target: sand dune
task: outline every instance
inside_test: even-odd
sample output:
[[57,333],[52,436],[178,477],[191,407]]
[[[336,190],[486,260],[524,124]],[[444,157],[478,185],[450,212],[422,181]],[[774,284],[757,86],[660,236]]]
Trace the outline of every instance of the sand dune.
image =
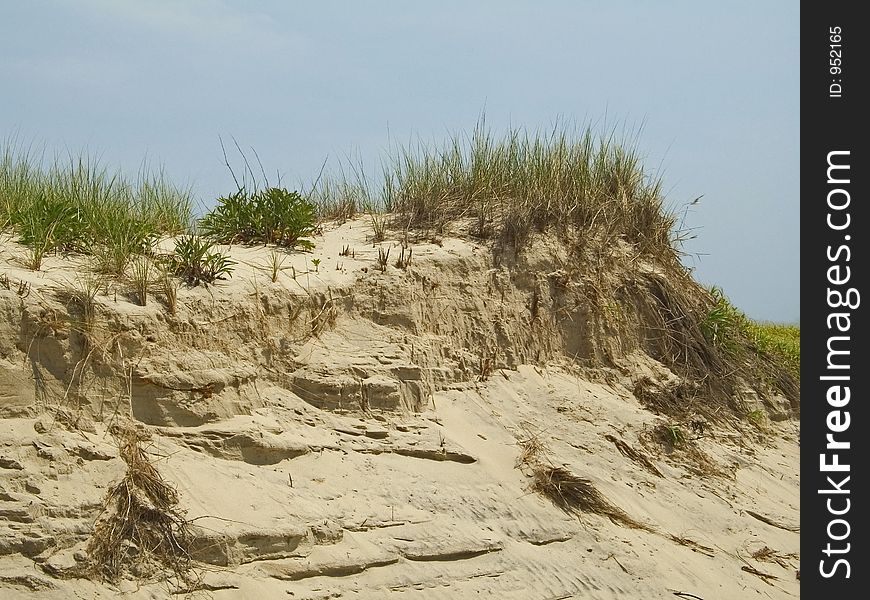
[[[788,400],[735,383],[738,402],[767,416],[755,422],[697,411],[670,413],[649,400],[649,389],[668,399],[692,384],[654,356],[651,334],[629,293],[613,305],[595,289],[628,289],[644,275],[659,276],[660,266],[635,257],[606,275],[583,273],[555,240],[541,236],[517,264],[499,264],[489,248],[455,236],[410,240],[411,264],[398,268],[399,240],[373,245],[366,219],[326,226],[312,253],[289,253],[271,282],[269,248],[226,248],[237,264],[231,280],[180,290],[174,316],[156,291],[146,306],[136,305],[124,283],[101,280],[92,301],[86,296],[87,264],[81,257],[47,257],[38,273],[19,265],[25,249],[7,238],[0,247],[0,510],[0,595],[4,598],[167,598],[195,588],[213,598],[634,598],[783,598],[799,596],[799,426]],[[148,459],[178,496],[177,512],[186,520],[191,561],[186,581],[137,558],[148,552],[133,541],[124,543],[125,570],[116,582],[101,581],[88,570],[95,524],[106,518],[106,495],[128,470],[113,434],[132,423]],[[637,527],[594,511],[564,510],[532,485],[543,468],[579,477]],[[378,246],[391,251],[385,271],[378,268]],[[568,483],[552,483],[567,494]]]

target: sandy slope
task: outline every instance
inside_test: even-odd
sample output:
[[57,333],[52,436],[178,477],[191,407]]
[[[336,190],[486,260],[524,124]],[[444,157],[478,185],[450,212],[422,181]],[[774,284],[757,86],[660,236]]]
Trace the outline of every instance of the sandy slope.
[[[150,430],[152,461],[177,490],[196,533],[194,552],[204,593],[214,598],[672,598],[680,591],[705,599],[798,597],[799,439],[797,420],[767,421],[760,427],[708,423],[672,452],[651,434],[667,418],[651,413],[631,394],[638,377],[675,377],[629,341],[602,339],[602,327],[571,312],[561,330],[529,318],[530,289],[562,269],[557,251],[532,253],[525,276],[494,265],[487,249],[456,238],[415,241],[410,269],[395,268],[399,245],[389,241],[390,265],[381,273],[365,219],[326,229],[313,254],[288,254],[276,282],[270,282],[267,248],[230,248],[238,267],[232,279],[207,288],[181,288],[175,317],[155,298],[143,308],[130,301],[125,285],[109,282],[96,295],[96,319],[85,337],[68,290],[82,287],[83,259],[51,257],[37,274],[18,266],[24,249],[7,239],[0,251],[0,331],[0,595],[4,598],[171,598],[173,583],[125,580],[115,586],[72,577],[106,493],[125,471],[107,427],[118,419],[131,418]],[[628,528],[599,515],[569,515],[530,488],[529,469],[517,465],[522,441],[534,438],[546,447],[546,461],[589,479],[604,496],[645,528]],[[615,353],[612,368],[581,367],[566,357],[603,351]],[[647,466],[631,458],[631,449],[650,460]]]

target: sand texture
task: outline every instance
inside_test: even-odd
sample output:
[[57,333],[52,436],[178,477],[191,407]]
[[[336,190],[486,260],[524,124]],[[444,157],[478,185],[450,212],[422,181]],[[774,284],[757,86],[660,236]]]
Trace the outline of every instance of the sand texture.
[[[225,247],[237,264],[232,278],[207,286],[180,286],[174,315],[156,285],[145,307],[135,302],[128,284],[89,274],[85,257],[49,256],[37,273],[21,265],[26,249],[5,235],[0,258],[0,598],[68,599],[209,597],[214,599],[449,598],[495,597],[528,600],[636,598],[775,599],[799,596],[799,427],[793,402],[734,384],[735,403],[760,418],[749,420],[705,410],[669,410],[664,405],[695,385],[656,357],[656,334],[645,315],[651,305],[632,292],[663,276],[659,265],[622,251],[620,266],[591,273],[579,268],[553,239],[541,236],[518,261],[506,265],[483,243],[447,236],[408,240],[410,266],[395,266],[403,247],[397,238],[373,245],[369,222],[364,218],[326,226],[312,253],[287,252],[273,283],[268,247]],[[149,551],[130,539],[120,544],[126,565],[115,581],[101,581],[91,565],[95,525],[108,518],[107,495],[129,472],[118,441],[132,430],[145,457],[178,498],[172,509],[185,523],[183,578],[139,558]],[[386,270],[378,268],[378,247],[391,250]],[[581,492],[590,503],[585,509],[569,500]],[[147,499],[147,509],[157,515],[161,503]],[[699,392],[684,401],[704,406]]]

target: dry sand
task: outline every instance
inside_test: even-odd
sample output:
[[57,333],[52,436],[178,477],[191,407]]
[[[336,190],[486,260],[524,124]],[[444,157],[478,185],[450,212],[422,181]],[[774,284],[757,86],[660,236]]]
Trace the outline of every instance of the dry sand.
[[[799,427],[770,404],[758,404],[772,416],[759,424],[679,423],[686,439],[674,449],[658,442],[654,431],[673,422],[644,408],[631,392],[640,377],[668,383],[677,377],[624,337],[616,340],[601,323],[582,322],[582,312],[569,313],[561,331],[531,317],[532,287],[561,279],[564,258],[543,239],[530,254],[522,274],[495,265],[487,247],[459,238],[416,240],[410,268],[397,268],[398,240],[372,245],[368,221],[359,219],[326,228],[313,253],[287,254],[276,282],[270,280],[268,248],[228,248],[237,265],[232,278],[209,287],[179,288],[177,315],[171,315],[156,290],[145,308],[135,304],[125,284],[101,280],[91,321],[72,291],[86,287],[84,258],[48,257],[39,273],[21,267],[25,249],[6,237],[0,249],[0,598],[170,598],[179,589],[174,581],[125,578],[115,585],[76,577],[107,491],[126,471],[108,427],[130,419],[151,433],[146,448],[155,467],[176,490],[194,535],[193,556],[202,596],[220,599],[409,598],[783,598],[799,596]],[[517,463],[526,441],[540,444],[539,461],[588,479],[606,499],[644,527],[631,528],[596,514],[568,514],[531,488],[530,466]],[[612,367],[577,366],[603,352],[610,355]],[[378,245],[392,252],[385,273],[377,268]],[[556,300],[541,300],[540,311],[557,313]]]

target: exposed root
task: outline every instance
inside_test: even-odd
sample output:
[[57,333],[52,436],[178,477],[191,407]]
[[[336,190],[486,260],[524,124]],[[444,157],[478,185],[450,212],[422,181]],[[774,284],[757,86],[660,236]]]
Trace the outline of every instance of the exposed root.
[[117,442],[121,456],[128,466],[124,479],[110,489],[104,501],[104,509],[96,524],[87,548],[89,559],[87,575],[114,582],[128,574],[141,579],[173,577],[186,587],[194,586],[198,579],[193,572],[189,549],[192,538],[188,523],[177,507],[179,500],[177,491],[165,481],[150,461],[141,445],[148,435],[137,430],[132,423],[114,426],[111,431]]

